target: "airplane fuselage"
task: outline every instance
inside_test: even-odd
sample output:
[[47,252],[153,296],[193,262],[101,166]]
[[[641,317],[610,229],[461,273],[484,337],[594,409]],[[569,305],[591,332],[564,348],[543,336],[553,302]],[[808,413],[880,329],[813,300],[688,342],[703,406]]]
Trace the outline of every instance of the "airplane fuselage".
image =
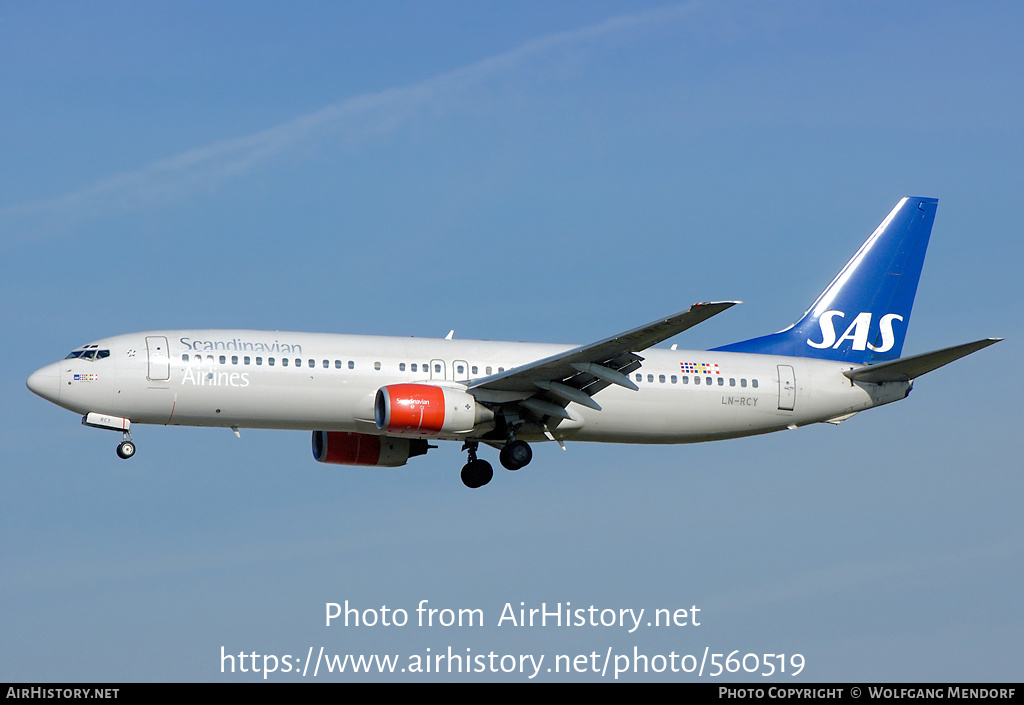
[[[69,358],[37,372],[51,381],[58,405],[82,414],[97,412],[148,424],[335,431],[381,434],[374,421],[374,397],[382,386],[413,382],[464,389],[468,380],[496,374],[572,349],[572,345],[234,330],[176,330],[123,335],[94,342],[85,350],[110,351],[103,359]],[[910,383],[856,384],[841,374],[856,365],[808,358],[721,352],[651,349],[642,351],[643,367],[629,376],[638,391],[612,386],[600,394],[600,412],[572,402],[565,407],[571,419],[559,419],[550,429],[558,440],[640,443],[686,443],[748,436],[833,419],[906,397]],[[491,428],[485,422],[472,431],[434,435],[440,440],[479,439]],[[528,426],[520,435],[526,440],[545,440],[542,429]]]

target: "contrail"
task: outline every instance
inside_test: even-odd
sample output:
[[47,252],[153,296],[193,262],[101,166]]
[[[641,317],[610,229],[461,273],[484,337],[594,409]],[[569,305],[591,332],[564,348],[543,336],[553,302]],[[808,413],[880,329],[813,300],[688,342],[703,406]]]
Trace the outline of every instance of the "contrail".
[[60,230],[84,219],[174,202],[194,192],[208,190],[298,148],[330,137],[356,141],[394,131],[428,108],[453,100],[487,79],[522,68],[530,60],[546,59],[557,52],[584,48],[632,29],[659,24],[690,12],[696,5],[688,3],[637,14],[617,17],[592,25],[539,38],[508,51],[408,86],[352,97],[259,132],[210,144],[110,177],[64,195],[0,208],[0,222],[17,220],[34,224],[29,230]]

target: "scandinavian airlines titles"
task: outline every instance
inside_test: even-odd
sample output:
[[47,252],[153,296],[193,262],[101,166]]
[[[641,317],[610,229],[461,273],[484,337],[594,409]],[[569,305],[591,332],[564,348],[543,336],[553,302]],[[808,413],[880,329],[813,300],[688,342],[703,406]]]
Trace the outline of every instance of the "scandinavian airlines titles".
[[249,387],[248,373],[204,370],[188,366],[184,369],[181,385],[190,384],[196,386],[216,386]]
[[195,340],[189,337],[182,337],[178,340],[189,351],[238,351],[249,352],[302,354],[302,347],[298,344],[281,343],[276,340],[272,343],[245,341],[237,337],[227,341],[221,340]]

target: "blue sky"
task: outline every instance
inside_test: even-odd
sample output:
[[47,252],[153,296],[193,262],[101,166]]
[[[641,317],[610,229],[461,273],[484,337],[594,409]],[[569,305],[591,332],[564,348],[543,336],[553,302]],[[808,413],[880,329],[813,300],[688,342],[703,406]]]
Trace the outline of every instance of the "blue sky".
[[[0,3],[0,287],[8,363],[3,368],[0,679],[18,681],[247,680],[254,675],[220,673],[220,650],[304,655],[311,646],[339,653],[435,653],[448,647],[503,654],[724,652],[804,654],[803,680],[1020,680],[1024,535],[1019,512],[1022,384],[1011,363],[1020,357],[1022,134],[1020,5],[1016,3],[587,3]],[[585,343],[707,300],[741,299],[747,302],[671,341],[700,350],[776,330],[794,321],[902,195],[935,196],[940,204],[905,352],[921,352],[991,335],[1007,341],[920,380],[909,400],[830,426],[724,443],[684,446],[539,445],[531,466],[472,493],[457,478],[464,457],[452,443],[397,470],[373,471],[315,464],[306,433],[138,427],[138,455],[128,464],[114,456],[115,439],[27,392],[29,373],[95,337],[155,328],[224,327],[476,338]],[[506,601],[627,609],[701,606],[702,626],[660,630],[501,628],[494,625]],[[480,607],[488,625],[472,629],[323,627],[324,603],[347,600],[361,607]]]

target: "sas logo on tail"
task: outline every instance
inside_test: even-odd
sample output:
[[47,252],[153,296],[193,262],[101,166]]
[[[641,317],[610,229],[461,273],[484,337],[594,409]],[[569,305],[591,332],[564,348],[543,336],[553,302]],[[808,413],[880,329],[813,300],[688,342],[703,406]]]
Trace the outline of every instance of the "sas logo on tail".
[[818,319],[822,337],[820,341],[816,342],[808,338],[806,342],[809,346],[820,349],[830,348],[838,349],[844,341],[852,341],[852,350],[862,351],[869,349],[876,352],[886,352],[892,349],[895,344],[895,335],[893,331],[893,320],[903,321],[903,316],[891,313],[882,316],[879,322],[879,329],[881,336],[881,346],[875,346],[868,342],[872,316],[870,312],[860,312],[846,329],[842,336],[837,339],[834,321],[836,317],[845,318],[845,314],[837,310],[830,310],[821,314]]

